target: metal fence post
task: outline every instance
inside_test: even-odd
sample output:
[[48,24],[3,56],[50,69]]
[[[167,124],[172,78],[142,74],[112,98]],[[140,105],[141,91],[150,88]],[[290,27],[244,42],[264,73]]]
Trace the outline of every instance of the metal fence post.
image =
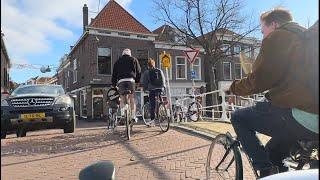
[[225,93],[224,91],[221,91],[222,101],[221,106],[222,104],[222,114],[221,119],[222,121],[226,121],[227,119],[226,108]]

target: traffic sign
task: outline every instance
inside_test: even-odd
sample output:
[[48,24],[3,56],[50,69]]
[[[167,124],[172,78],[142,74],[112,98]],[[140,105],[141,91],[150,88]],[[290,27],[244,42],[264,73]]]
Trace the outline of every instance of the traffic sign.
[[199,53],[199,49],[194,49],[196,50],[188,50],[184,51],[185,54],[190,63],[193,64],[195,60]]
[[160,54],[160,57],[162,65],[164,68],[170,68],[171,64],[171,58],[170,54],[164,52]]
[[196,78],[196,74],[195,71],[191,71],[191,78],[194,79]]

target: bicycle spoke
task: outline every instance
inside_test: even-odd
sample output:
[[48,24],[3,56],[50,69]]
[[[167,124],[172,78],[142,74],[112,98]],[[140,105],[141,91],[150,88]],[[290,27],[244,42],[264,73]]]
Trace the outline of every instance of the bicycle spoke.
[[228,165],[225,170],[228,171],[228,169],[232,164],[234,161],[234,157],[233,157]]
[[230,152],[231,148],[229,147],[221,160],[218,164],[216,168],[216,171],[219,167],[224,161]]
[[242,160],[240,156],[240,160],[239,160],[239,156],[236,157],[236,148],[234,147],[238,144],[235,144],[231,143],[228,139],[226,135],[218,135],[213,141],[213,142],[210,147],[207,161],[206,168],[207,178],[210,179],[237,179],[237,177],[243,173],[238,172],[242,171],[242,167],[239,169],[237,164],[240,164],[237,162]]

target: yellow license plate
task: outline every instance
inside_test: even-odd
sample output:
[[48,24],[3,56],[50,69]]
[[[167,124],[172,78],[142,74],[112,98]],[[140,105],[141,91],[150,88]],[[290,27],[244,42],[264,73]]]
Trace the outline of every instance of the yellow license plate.
[[30,119],[34,119],[45,118],[45,113],[32,113],[28,114],[21,114],[21,119],[29,120]]

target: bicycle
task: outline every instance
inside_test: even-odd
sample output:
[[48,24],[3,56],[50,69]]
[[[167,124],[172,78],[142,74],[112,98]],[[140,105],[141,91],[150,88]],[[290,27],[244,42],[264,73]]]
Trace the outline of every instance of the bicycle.
[[[228,131],[226,134],[220,134],[215,137],[210,146],[206,166],[206,173],[207,179],[212,179],[214,174],[215,174],[224,178],[230,177],[229,171],[234,171],[234,175],[232,177],[237,180],[243,180],[243,164],[241,155],[243,151],[249,162],[249,164],[254,171],[255,178],[259,178],[258,171],[253,168],[251,160],[247,156],[241,146],[240,142],[232,137]],[[290,155],[289,159],[286,159],[288,167],[295,170],[307,169],[307,168],[311,169],[318,168],[319,162],[318,151],[319,153],[319,141],[297,140],[297,146],[293,146],[290,150]],[[222,156],[218,156],[219,152],[224,152]],[[221,160],[216,160],[211,158],[221,158]],[[289,160],[292,160],[291,164]],[[219,163],[214,164],[215,162]]]
[[[157,124],[159,125],[162,132],[166,132],[169,130],[170,126],[170,118],[168,115],[167,109],[165,106],[162,96],[166,95],[165,94],[165,89],[164,91],[163,91],[156,96],[156,104],[155,109],[156,119],[158,122]],[[142,115],[145,125],[148,125],[151,119],[150,110],[150,102],[148,102],[143,106],[142,111],[143,115]]]
[[118,83],[118,88],[119,93],[124,99],[123,101],[124,105],[121,110],[124,114],[124,118],[123,119],[125,120],[126,132],[127,140],[130,140],[132,131],[133,124],[132,117],[131,102],[129,98],[129,94],[130,96],[134,91],[135,85],[134,81],[127,81],[125,80],[121,81],[121,79]]
[[[207,158],[206,167],[206,173],[207,179],[211,179],[215,176],[213,175],[220,176],[225,179],[231,177],[237,180],[243,180],[243,163],[241,154],[246,154],[244,159],[248,160],[251,169],[253,169],[255,177],[259,178],[258,170],[257,172],[252,165],[252,161],[248,157],[244,150],[242,149],[241,144],[237,139],[233,138],[229,132],[217,135],[213,140],[210,146]],[[287,166],[292,169],[299,170],[303,169],[308,164],[310,169],[314,168],[318,168],[319,160],[318,154],[319,150],[319,141],[311,141],[300,139],[302,140],[298,140],[296,146],[290,147],[290,157],[285,160]],[[228,174],[233,170],[233,175]],[[252,101],[259,102],[254,100]],[[290,164],[290,160],[292,161]]]
[[107,100],[109,108],[108,109],[108,116],[107,127],[109,130],[111,126],[113,132],[114,132],[116,127],[118,123],[118,118],[117,114],[119,113],[119,107],[120,101],[119,97],[120,97],[119,93],[116,88],[112,88],[108,90],[107,95]]
[[[199,121],[201,118],[201,113],[202,106],[197,98],[193,95],[190,95],[186,98],[179,100],[177,100],[173,108],[174,119],[175,118],[177,118],[177,120],[182,121],[183,119],[188,120],[195,122]],[[191,102],[188,106],[188,108],[185,108],[181,102],[186,100],[190,98]]]

